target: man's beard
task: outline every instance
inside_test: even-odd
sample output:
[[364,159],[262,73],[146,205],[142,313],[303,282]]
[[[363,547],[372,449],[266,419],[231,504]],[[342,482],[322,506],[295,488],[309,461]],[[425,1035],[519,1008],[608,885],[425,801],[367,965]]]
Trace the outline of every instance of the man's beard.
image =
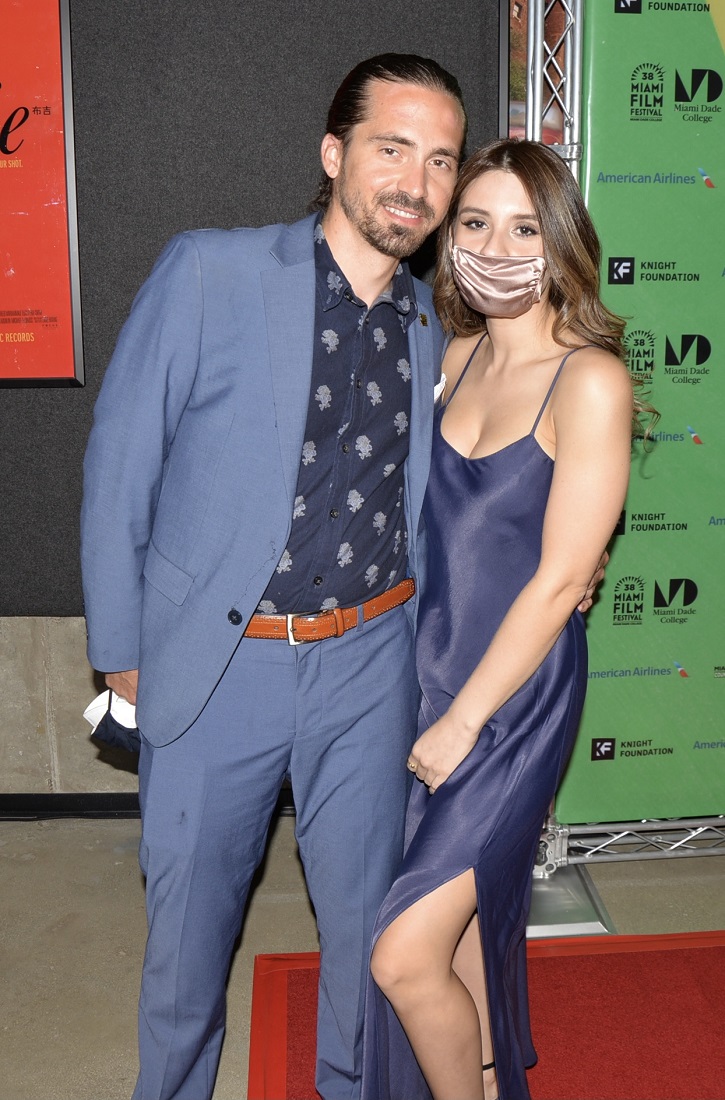
[[[405,259],[418,249],[431,232],[435,211],[422,199],[415,200],[405,192],[384,193],[378,196],[372,209],[366,208],[358,195],[347,188],[343,173],[339,178],[338,196],[341,207],[348,220],[353,224],[363,238],[381,254],[398,259]],[[384,206],[394,207],[418,214],[428,220],[425,227],[409,227],[396,223],[381,224],[375,217],[376,210]]]

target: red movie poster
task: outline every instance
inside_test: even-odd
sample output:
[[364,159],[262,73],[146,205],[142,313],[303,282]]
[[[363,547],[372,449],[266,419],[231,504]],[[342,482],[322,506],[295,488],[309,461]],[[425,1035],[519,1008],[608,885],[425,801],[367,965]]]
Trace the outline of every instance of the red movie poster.
[[67,0],[3,0],[0,26],[0,384],[65,383],[82,382],[73,137],[70,86],[70,56]]

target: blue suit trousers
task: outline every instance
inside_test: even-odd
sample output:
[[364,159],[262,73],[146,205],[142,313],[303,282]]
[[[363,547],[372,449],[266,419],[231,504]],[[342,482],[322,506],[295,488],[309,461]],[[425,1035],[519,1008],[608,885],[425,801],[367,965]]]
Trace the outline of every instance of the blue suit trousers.
[[409,782],[405,758],[415,737],[418,690],[414,667],[412,629],[405,608],[397,608],[341,637],[293,647],[281,641],[243,639],[200,716],[182,737],[160,748],[143,742],[140,761],[140,788],[143,828],[140,857],[147,884],[148,937],[139,1010],[140,1074],[132,1100],[211,1100],[225,1027],[225,986],[252,876],[263,856],[269,824],[284,777],[291,776],[296,808],[296,835],[319,930],[321,954],[318,1028],[317,1087],[324,1100],[355,1100],[360,1090],[362,1014],[371,932],[377,911],[392,882],[402,854],[404,814]]

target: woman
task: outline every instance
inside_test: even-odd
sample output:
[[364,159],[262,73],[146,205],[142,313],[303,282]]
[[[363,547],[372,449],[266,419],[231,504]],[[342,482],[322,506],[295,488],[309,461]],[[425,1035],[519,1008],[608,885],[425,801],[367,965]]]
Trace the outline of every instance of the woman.
[[525,933],[531,877],[540,831],[573,744],[586,690],[586,640],[578,605],[619,517],[627,488],[633,418],[639,409],[622,356],[623,322],[603,307],[598,296],[599,243],[573,177],[553,151],[537,143],[502,140],[470,156],[461,173],[441,236],[434,298],[443,326],[454,334],[443,363],[447,391],[436,416],[430,479],[424,509],[429,542],[428,578],[420,609],[416,658],[423,697],[418,738],[407,762],[417,779],[408,811],[407,849],[401,872],[380,912],[375,934],[367,1008],[363,1100],[527,1100],[526,1068],[536,1061],[529,1030],[525,964]]

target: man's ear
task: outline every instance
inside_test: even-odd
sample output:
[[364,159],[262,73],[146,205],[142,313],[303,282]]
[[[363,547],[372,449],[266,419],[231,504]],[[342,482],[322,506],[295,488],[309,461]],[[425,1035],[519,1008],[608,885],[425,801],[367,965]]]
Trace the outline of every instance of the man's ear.
[[326,133],[321,144],[321,159],[323,168],[328,177],[332,179],[336,178],[341,170],[343,151],[343,144],[341,140],[330,133]]

